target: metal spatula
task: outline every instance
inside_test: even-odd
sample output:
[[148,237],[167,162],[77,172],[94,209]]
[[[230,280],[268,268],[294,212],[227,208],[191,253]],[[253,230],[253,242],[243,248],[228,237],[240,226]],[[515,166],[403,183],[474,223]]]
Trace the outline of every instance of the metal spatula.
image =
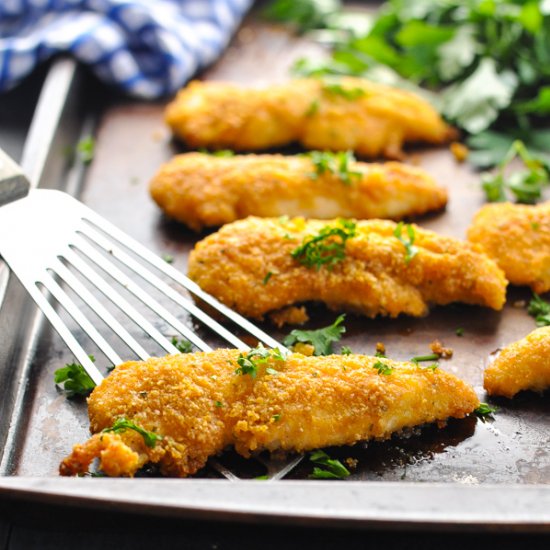
[[[94,382],[99,385],[103,376],[78,340],[86,337],[115,365],[124,362],[109,341],[115,335],[118,344],[122,343],[141,360],[150,356],[146,348],[154,346],[167,353],[179,353],[173,342],[166,337],[167,332],[181,335],[201,351],[212,349],[194,330],[182,322],[180,313],[186,312],[213,331],[231,346],[248,351],[250,347],[180,292],[182,287],[266,346],[284,348],[266,333],[204,292],[191,280],[77,200],[62,191],[32,189],[19,166],[0,149],[0,254],[18,278]],[[298,456],[290,461],[273,461],[260,459],[267,468],[269,479],[281,479],[303,458]],[[211,461],[213,466],[228,479],[239,479],[218,461]],[[112,309],[130,319],[131,324],[119,322]],[[138,306],[154,315],[150,321]],[[98,324],[107,329],[107,336],[101,334]],[[146,338],[145,344],[139,343],[137,333]],[[100,320],[95,324],[84,311]],[[164,332],[158,328],[159,322],[164,326]],[[161,298],[154,298],[152,291]]]
[[[250,347],[177,290],[178,284],[269,347],[281,347],[279,343],[257,327],[204,292],[191,280],[68,194],[52,190],[29,190],[29,183],[16,163],[0,150],[0,253],[94,382],[98,384],[103,377],[60,315],[61,308],[75,321],[81,331],[90,338],[114,365],[124,362],[113,347],[83,312],[83,307],[71,297],[67,289],[88,307],[141,359],[149,358],[149,353],[105,305],[105,300],[112,303],[167,353],[179,353],[173,343],[132,304],[137,300],[146,306],[174,332],[184,337],[200,350],[209,351],[210,346],[163,304],[135,281],[144,281],[178,306],[178,311],[185,311],[211,329],[231,345],[247,351]],[[100,302],[94,288],[104,297]],[[168,283],[159,274],[168,277]]]

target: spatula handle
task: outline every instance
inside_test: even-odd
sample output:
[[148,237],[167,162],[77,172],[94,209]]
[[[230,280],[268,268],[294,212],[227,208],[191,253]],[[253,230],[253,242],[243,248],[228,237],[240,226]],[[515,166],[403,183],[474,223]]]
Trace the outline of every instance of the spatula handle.
[[30,187],[29,181],[23,173],[21,168],[0,148],[0,207],[7,203],[12,202],[27,195]]

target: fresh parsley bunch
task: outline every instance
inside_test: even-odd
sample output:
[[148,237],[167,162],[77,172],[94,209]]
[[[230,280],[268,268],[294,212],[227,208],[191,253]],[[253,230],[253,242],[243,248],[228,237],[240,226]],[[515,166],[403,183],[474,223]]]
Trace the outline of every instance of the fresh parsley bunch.
[[[336,16],[342,13],[341,6],[319,0],[303,0],[296,2],[277,0],[272,3],[271,15],[276,12],[276,20],[288,22],[302,31],[315,27],[334,32],[333,48],[329,58],[319,63],[306,59],[300,60],[295,67],[297,73],[308,75],[356,75],[398,86],[422,85],[440,92],[438,96],[430,96],[447,120],[474,137],[467,144],[476,151],[470,157],[471,162],[482,167],[494,165],[500,162],[515,140],[521,139],[536,156],[550,150],[550,130],[541,129],[550,112],[550,2],[544,0],[388,0],[370,21],[370,30],[360,33],[345,25],[338,29]],[[297,11],[317,14],[303,24]],[[355,14],[356,19],[368,20],[369,14]]]

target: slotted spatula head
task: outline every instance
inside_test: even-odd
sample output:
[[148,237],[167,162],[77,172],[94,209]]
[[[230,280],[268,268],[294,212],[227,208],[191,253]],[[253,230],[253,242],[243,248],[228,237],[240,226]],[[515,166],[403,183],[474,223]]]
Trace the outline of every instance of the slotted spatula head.
[[[150,353],[113,314],[106,304],[114,305],[167,353],[177,353],[179,349],[157,328],[159,321],[188,340],[200,350],[207,351],[211,347],[178,317],[177,311],[185,311],[211,329],[233,347],[248,350],[249,346],[201,309],[177,288],[181,286],[266,345],[283,349],[277,341],[200,289],[195,283],[77,200],[61,191],[47,190],[29,190],[28,183],[16,164],[0,151],[1,180],[0,185],[0,253],[95,383],[99,383],[103,377],[58,312],[61,308],[95,344],[115,366],[124,361],[84,312],[83,303],[141,359],[146,359]],[[137,301],[155,314],[155,319],[151,322],[134,306]],[[156,299],[135,280],[159,292],[164,300]],[[178,305],[176,315],[167,309],[164,298]],[[69,294],[68,289],[80,300],[76,303]],[[170,280],[168,284],[159,274]],[[103,300],[97,299],[98,290]]]

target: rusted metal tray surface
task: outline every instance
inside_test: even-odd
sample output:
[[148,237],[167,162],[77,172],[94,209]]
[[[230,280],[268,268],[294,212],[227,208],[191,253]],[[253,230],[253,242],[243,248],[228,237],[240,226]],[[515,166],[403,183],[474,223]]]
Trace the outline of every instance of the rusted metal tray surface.
[[[85,401],[68,399],[53,383],[53,371],[73,359],[65,346],[43,321],[4,265],[0,270],[0,339],[0,446],[1,466],[0,493],[46,500],[72,500],[80,505],[109,506],[163,513],[258,520],[346,522],[361,526],[383,525],[435,527],[468,526],[478,529],[499,525],[515,529],[550,529],[550,401],[547,396],[525,393],[512,400],[489,400],[500,408],[494,420],[484,423],[471,418],[450,421],[445,428],[425,427],[391,440],[328,450],[333,457],[358,459],[357,467],[346,482],[316,482],[306,479],[313,468],[306,458],[281,481],[227,481],[210,466],[192,480],[139,479],[129,480],[57,478],[57,466],[73,445],[89,436]],[[137,103],[107,97],[70,62],[63,61],[52,69],[23,156],[23,165],[41,186],[63,189],[80,197],[89,206],[157,253],[173,255],[176,267],[185,271],[188,252],[201,236],[163,217],[149,197],[148,182],[160,164],[182,149],[163,124],[163,104]],[[475,307],[455,306],[436,308],[424,319],[370,320],[348,315],[343,343],[355,352],[373,354],[377,342],[384,342],[390,357],[403,360],[429,351],[429,344],[436,338],[455,350],[453,357],[440,365],[471,383],[483,401],[482,372],[493,352],[533,330],[534,324],[522,304],[531,297],[527,290],[511,288],[505,310],[499,313]],[[292,60],[317,48],[272,27],[255,22],[243,26],[226,55],[203,77],[264,84],[286,78]],[[484,203],[475,172],[455,162],[447,149],[418,150],[410,156],[450,190],[450,201],[446,212],[416,220],[423,226],[462,239],[474,212]],[[264,463],[227,452],[218,461],[241,479],[251,479],[267,472]],[[95,156],[89,168],[67,161],[66,150],[90,132],[95,136]],[[336,315],[317,305],[311,308],[311,329],[331,323]],[[279,340],[287,335],[267,323],[264,328]],[[464,328],[464,336],[457,336],[456,328]]]

